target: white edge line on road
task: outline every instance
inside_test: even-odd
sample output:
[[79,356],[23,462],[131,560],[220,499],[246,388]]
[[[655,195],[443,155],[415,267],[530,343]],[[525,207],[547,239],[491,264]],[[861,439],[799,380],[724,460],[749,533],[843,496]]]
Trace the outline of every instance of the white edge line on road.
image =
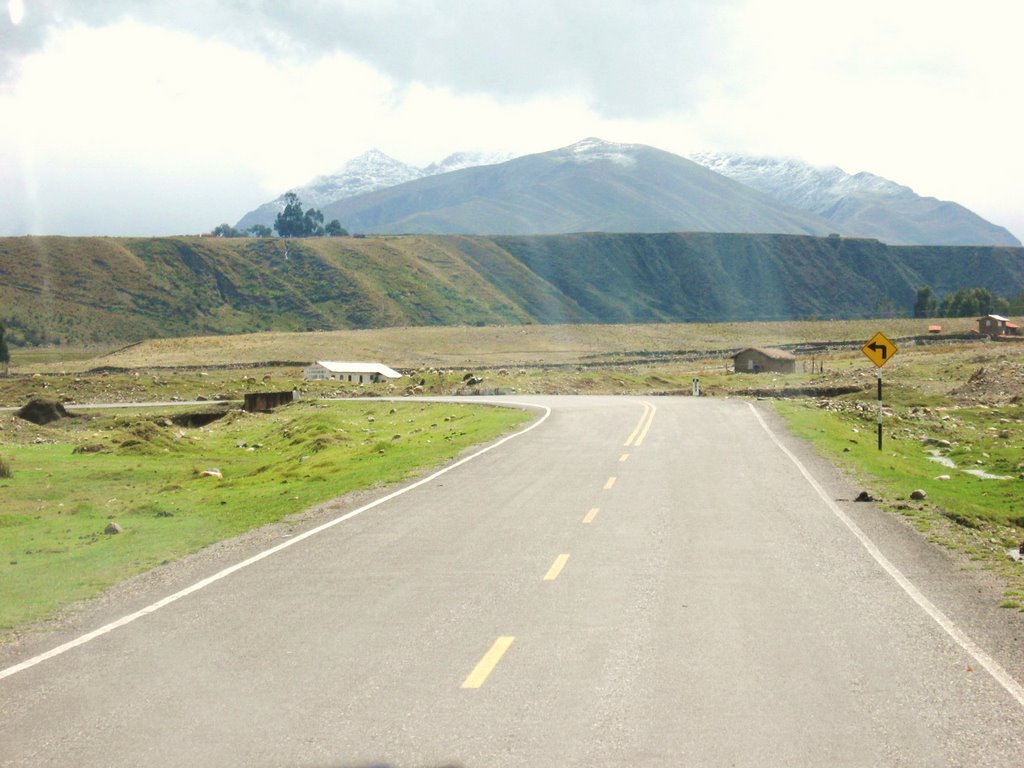
[[917,587],[891,562],[886,558],[874,543],[835,502],[802,463],[779,439],[764,420],[753,404],[748,402],[750,408],[760,424],[775,444],[796,466],[800,472],[834,514],[856,537],[874,559],[899,585],[946,633],[984,668],[1017,702],[1020,706],[1024,707],[1024,688],[1005,669],[970,638],[948,617],[919,591]]
[[540,426],[551,415],[551,407],[526,403],[502,402],[501,405],[524,408],[541,409],[545,412],[539,419],[525,428],[508,436],[413,483],[376,500],[276,545],[141,609],[25,661],[0,671],[0,679],[8,677],[89,642],[200,590],[276,553],[417,488],[432,482],[441,476],[499,447],[510,440],[520,437]]

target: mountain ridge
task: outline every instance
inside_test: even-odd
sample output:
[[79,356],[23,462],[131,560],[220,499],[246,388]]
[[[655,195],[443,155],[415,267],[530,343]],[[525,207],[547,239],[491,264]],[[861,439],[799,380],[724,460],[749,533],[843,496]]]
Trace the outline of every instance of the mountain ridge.
[[[328,219],[337,218],[348,230],[366,233],[562,234],[578,231],[652,232],[657,231],[767,232],[822,234],[833,232],[858,237],[872,237],[894,245],[1021,245],[1010,232],[956,203],[917,195],[911,188],[867,172],[848,174],[836,166],[813,166],[797,159],[727,153],[697,153],[687,158],[644,145],[617,143],[589,137],[567,147],[518,157],[500,153],[458,152],[422,168],[406,165],[375,149],[354,158],[333,174],[322,176],[294,190],[306,206],[319,208]],[[244,215],[236,227],[243,230],[257,223],[271,226],[284,204],[284,195]],[[683,171],[682,160],[693,162],[720,177],[737,182],[747,191],[726,191],[720,179]],[[550,166],[541,174],[523,170],[546,157]],[[473,168],[486,168],[471,175],[448,176]],[[575,175],[560,166],[576,166]]]
[[1024,248],[888,246],[876,240],[796,235],[682,233],[585,233],[547,236],[384,236],[345,238],[0,238],[0,318],[13,345],[127,343],[150,338],[255,332],[435,325],[517,325],[533,323],[656,323],[877,317],[891,312],[910,314],[919,286],[929,285],[938,297],[966,287],[980,287],[1010,299],[1024,289]]
[[835,228],[823,219],[780,203],[766,195],[709,170],[685,158],[646,145],[613,143],[590,137],[567,147],[520,157],[495,165],[475,167],[420,179],[338,201],[322,208],[325,218],[338,218],[351,231],[372,234],[407,234],[544,235],[586,231],[623,232],[703,231],[828,234]]
[[321,208],[337,200],[360,195],[428,176],[450,172],[477,165],[503,161],[509,157],[508,153],[457,152],[422,168],[403,163],[376,149],[372,149],[348,161],[334,173],[318,176],[306,184],[291,190],[245,214],[236,225],[236,229],[244,231],[257,224],[272,227],[278,213],[284,209],[285,203],[284,196],[290,192],[296,193],[306,207]]
[[836,166],[814,166],[793,158],[704,152],[689,157],[712,170],[772,196],[785,203],[821,216],[840,229],[862,237],[873,237],[892,245],[1001,245],[1019,247],[1021,242],[1007,230],[986,220],[959,204],[918,195],[910,188],[874,174],[862,172],[851,175]]

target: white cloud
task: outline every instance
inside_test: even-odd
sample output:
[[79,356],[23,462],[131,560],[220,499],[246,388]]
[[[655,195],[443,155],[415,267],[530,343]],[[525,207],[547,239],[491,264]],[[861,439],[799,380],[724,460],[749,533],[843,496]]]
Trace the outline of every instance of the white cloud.
[[415,83],[404,87],[350,56],[336,53],[302,66],[290,60],[275,64],[257,53],[129,21],[100,29],[72,26],[54,34],[44,50],[25,59],[17,86],[0,97],[0,108],[18,119],[0,127],[0,165],[18,169],[5,176],[20,180],[21,189],[11,197],[25,204],[0,214],[0,233],[51,232],[66,234],[134,234],[200,231],[224,220],[235,221],[246,211],[283,191],[333,169],[373,146],[404,161],[424,165],[461,148],[539,152],[603,130],[604,125],[580,97],[567,94],[508,103],[483,95],[457,95],[448,89]]
[[0,160],[5,197],[27,204],[0,209],[0,234],[33,231],[163,233],[201,229],[228,220],[374,146],[406,162],[423,165],[460,149],[543,151],[592,135],[619,141],[645,143],[683,154],[699,149],[750,151],[786,155],[884,175],[925,194],[956,200],[1024,235],[1024,214],[1017,212],[1015,187],[1024,174],[1024,154],[1015,151],[1024,109],[1017,99],[1016,33],[1024,19],[1024,7],[1008,0],[979,0],[973,3],[863,0],[847,5],[808,0],[737,0],[725,3],[611,0],[595,5],[581,0],[467,3],[435,0],[286,4],[45,0],[26,4],[20,26],[0,20],[0,66],[11,74],[1,92]]
[[914,187],[917,193],[956,200],[1024,235],[1024,215],[1008,219],[1005,202],[1024,173],[1024,156],[1013,151],[1024,108],[1013,95],[1019,87],[1015,37],[1024,18],[1024,6],[1008,2],[977,2],[966,8],[962,3],[905,1],[897,4],[872,0],[842,5],[822,2],[753,0],[734,13],[721,69],[703,83],[696,125],[707,147],[797,156],[821,164],[836,164],[851,172],[866,170]]
[[[236,207],[262,202],[270,191],[301,182],[362,150],[381,114],[380,104],[391,84],[364,65],[339,55],[307,67],[277,68],[258,55],[220,43],[202,41],[179,33],[127,23],[99,30],[71,28],[56,35],[42,53],[26,58],[17,87],[0,97],[0,110],[16,118],[0,126],[0,165],[15,169],[7,178],[21,178],[22,200],[36,200],[34,209],[17,217],[19,221],[54,222],[61,232],[83,232],[80,222],[91,221],[90,231],[120,233],[194,231],[215,225],[210,216],[230,217]],[[59,215],[62,205],[73,209]]]

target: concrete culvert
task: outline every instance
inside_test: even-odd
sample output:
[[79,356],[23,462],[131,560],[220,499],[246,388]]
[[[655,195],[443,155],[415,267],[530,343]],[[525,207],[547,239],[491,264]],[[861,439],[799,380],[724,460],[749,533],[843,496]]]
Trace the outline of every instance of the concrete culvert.
[[181,427],[194,428],[203,427],[223,418],[227,415],[227,411],[223,410],[210,411],[179,414],[170,417],[170,421],[174,424]]
[[62,403],[50,398],[34,398],[16,412],[16,416],[37,425],[45,425],[74,415],[67,412]]

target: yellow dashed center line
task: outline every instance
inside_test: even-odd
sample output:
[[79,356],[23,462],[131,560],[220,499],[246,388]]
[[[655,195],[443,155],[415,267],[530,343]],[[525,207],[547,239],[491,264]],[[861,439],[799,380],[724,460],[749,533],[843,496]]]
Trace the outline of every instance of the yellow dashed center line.
[[[498,638],[461,685],[462,689],[476,689],[482,686],[514,641],[514,636],[503,636]],[[640,447],[650,430],[657,408],[649,403],[643,403],[644,411],[637,425],[625,443],[626,447],[634,446]],[[552,581],[558,578],[569,560],[570,554],[559,554],[544,577],[544,581]],[[591,524],[600,510],[596,507],[589,510],[581,522]],[[604,490],[611,490],[618,479],[614,476],[610,476],[604,486]],[[626,462],[630,458],[630,453],[622,453],[619,459],[620,464]]]
[[544,577],[544,581],[552,581],[556,579],[565,566],[569,558],[569,554],[560,554],[556,559]]
[[475,689],[481,687],[511,645],[515,638],[511,636],[503,636],[498,638],[460,687],[466,689]]

